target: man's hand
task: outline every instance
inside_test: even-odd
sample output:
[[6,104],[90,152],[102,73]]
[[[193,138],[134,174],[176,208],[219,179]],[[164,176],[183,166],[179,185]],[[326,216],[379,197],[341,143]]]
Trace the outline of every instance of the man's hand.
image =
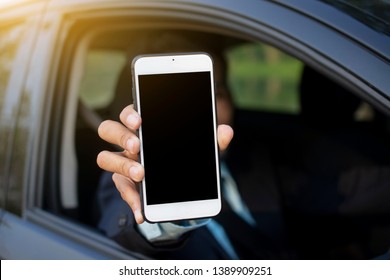
[[[120,117],[121,123],[115,121],[107,120],[101,123],[98,129],[98,133],[101,138],[106,141],[122,148],[122,152],[101,151],[97,157],[97,163],[100,168],[113,173],[113,180],[117,188],[121,195],[122,199],[126,201],[133,211],[136,222],[140,224],[144,221],[141,211],[141,204],[139,191],[136,183],[142,181],[144,174],[144,167],[137,161],[140,150],[140,141],[136,133],[140,126],[142,121],[138,113],[134,110],[133,105],[129,105],[121,112]],[[222,124],[218,126],[217,135],[219,147],[221,151],[225,150],[228,146],[233,137],[233,130],[230,126]],[[188,147],[189,155],[191,152],[191,147]]]

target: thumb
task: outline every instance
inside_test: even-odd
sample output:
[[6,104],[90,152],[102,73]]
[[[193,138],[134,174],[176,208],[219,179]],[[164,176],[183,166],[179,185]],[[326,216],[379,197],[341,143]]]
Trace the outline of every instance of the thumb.
[[217,129],[217,135],[219,147],[221,151],[225,150],[227,148],[231,141],[233,137],[234,133],[233,128],[228,125],[227,125],[221,124],[223,125],[219,125]]

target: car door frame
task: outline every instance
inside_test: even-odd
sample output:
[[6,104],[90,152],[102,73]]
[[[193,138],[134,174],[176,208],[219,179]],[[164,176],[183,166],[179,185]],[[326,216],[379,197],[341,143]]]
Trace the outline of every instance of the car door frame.
[[[56,77],[60,72],[60,56],[66,43],[66,32],[74,21],[86,15],[90,17],[125,15],[148,15],[152,18],[166,18],[187,21],[195,27],[213,26],[212,30],[227,34],[237,35],[250,40],[258,40],[276,47],[297,58],[350,89],[388,114],[390,107],[390,85],[384,82],[384,75],[389,72],[389,61],[368,50],[365,44],[347,36],[326,23],[325,19],[317,20],[309,15],[277,1],[246,1],[245,5],[237,1],[207,0],[191,1],[107,1],[82,1],[69,3],[59,0],[51,2],[46,11],[29,64],[24,90],[30,97],[31,103],[27,104],[30,118],[26,143],[27,156],[26,165],[23,169],[24,189],[22,214],[20,216],[9,212],[3,214],[0,230],[2,236],[0,248],[2,258],[23,259],[43,258],[47,259],[122,258],[141,258],[145,257],[128,251],[122,248],[114,242],[87,228],[41,209],[43,185],[45,180],[45,168],[49,153],[47,148],[50,144],[49,133],[49,122],[59,85]],[[336,12],[339,17],[349,17],[320,1],[316,7],[324,9],[331,14]],[[361,27],[362,23],[353,21],[356,28]],[[317,40],[320,32],[324,37]]]

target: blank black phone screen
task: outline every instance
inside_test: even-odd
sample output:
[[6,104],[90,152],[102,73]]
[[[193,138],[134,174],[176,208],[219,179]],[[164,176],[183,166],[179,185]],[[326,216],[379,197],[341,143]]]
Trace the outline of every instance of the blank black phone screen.
[[145,174],[146,198],[147,205],[201,200],[218,198],[217,180],[217,162],[215,150],[215,132],[213,118],[213,109],[211,86],[211,72],[196,72],[192,73],[139,75],[139,93],[142,121],[142,140]]

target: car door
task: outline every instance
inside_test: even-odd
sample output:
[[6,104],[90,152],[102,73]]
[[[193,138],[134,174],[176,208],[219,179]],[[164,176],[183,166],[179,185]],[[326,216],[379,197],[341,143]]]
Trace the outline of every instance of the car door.
[[[7,23],[0,19],[0,30],[13,36],[12,25],[8,20],[29,28],[30,32],[23,33],[18,42],[18,50],[10,59],[12,66],[7,85],[1,87],[1,140],[5,145],[1,147],[1,177],[2,205],[0,249],[1,258],[23,259],[146,258],[141,255],[124,248],[101,234],[84,215],[92,206],[91,201],[97,178],[90,174],[82,179],[86,183],[80,184],[80,175],[86,174],[82,168],[92,166],[92,158],[87,162],[82,162],[80,148],[77,144],[77,129],[83,126],[79,118],[79,110],[84,105],[96,112],[112,98],[112,87],[101,95],[101,103],[86,88],[84,77],[96,68],[87,61],[96,55],[105,57],[99,67],[110,64],[109,76],[103,72],[105,86],[112,83],[126,59],[122,43],[125,39],[119,36],[122,30],[134,32],[134,36],[146,29],[178,29],[222,35],[241,40],[260,41],[292,56],[353,91],[362,98],[384,112],[390,112],[390,85],[386,82],[389,65],[388,47],[383,50],[374,48],[343,28],[364,28],[367,40],[379,41],[381,46],[390,46],[389,38],[327,4],[320,1],[304,4],[300,1],[247,1],[243,3],[235,1],[105,1],[70,1],[54,0],[23,6],[18,6],[6,13]],[[106,32],[107,36],[99,37],[100,32]],[[137,37],[131,37],[130,42],[136,42]],[[110,32],[117,35],[110,38]],[[111,47],[107,51],[107,41]]]
[[[45,119],[52,109],[51,95],[57,78],[55,73],[62,53],[55,49],[67,39],[61,38],[68,22],[63,21],[63,11],[51,7],[50,1],[18,1],[13,3],[3,4],[0,21],[1,41],[1,119],[1,178],[0,255],[2,259],[78,259],[131,258],[135,257],[123,252],[115,243],[97,236],[95,242],[89,241],[90,232],[81,226],[43,210],[43,194],[42,182],[51,170],[42,168],[45,164],[47,141],[47,123]],[[65,233],[74,232],[73,238]],[[101,250],[102,243],[107,249]]]

